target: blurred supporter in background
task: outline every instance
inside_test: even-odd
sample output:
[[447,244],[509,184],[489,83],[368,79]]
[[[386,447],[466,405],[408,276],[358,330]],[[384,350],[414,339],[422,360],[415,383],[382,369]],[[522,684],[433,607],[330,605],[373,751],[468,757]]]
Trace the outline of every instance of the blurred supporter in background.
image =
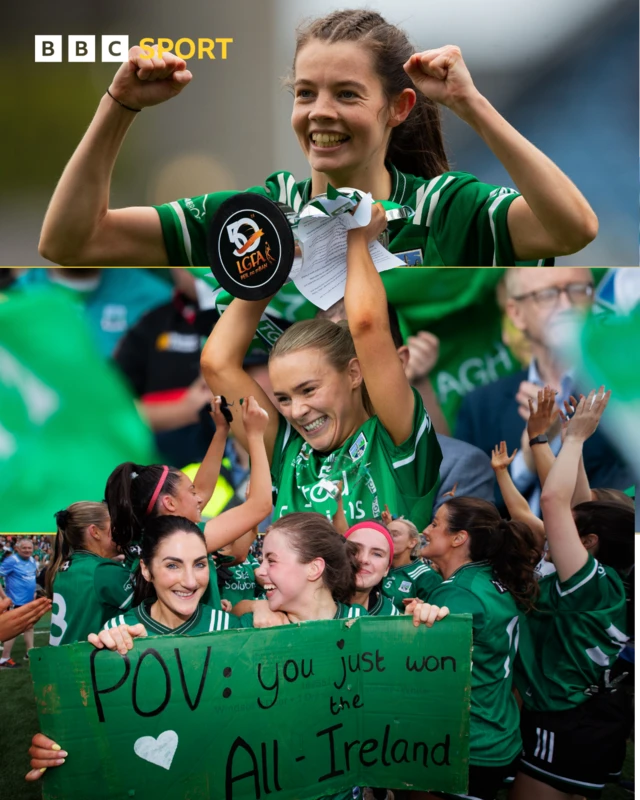
[[[530,347],[531,360],[527,368],[477,389],[466,396],[461,406],[456,425],[456,437],[479,447],[489,456],[496,442],[505,441],[509,453],[518,446],[519,450],[509,469],[515,485],[528,501],[534,513],[539,514],[539,483],[535,472],[526,425],[529,415],[528,399],[535,400],[538,390],[547,383],[557,391],[556,401],[559,409],[571,395],[580,396],[572,371],[565,368],[551,352],[549,337],[551,323],[557,316],[572,309],[589,313],[593,302],[594,282],[589,268],[524,268],[507,271],[505,276],[506,312],[512,325],[523,334]],[[631,472],[600,429],[585,443],[584,460],[590,486],[625,490],[634,482]],[[559,419],[548,437],[552,448],[556,455],[561,445]]]
[[119,269],[47,268],[25,269],[15,280],[12,287],[27,290],[35,286],[52,285],[58,287],[83,304],[89,325],[102,356],[110,357],[123,334],[138,321],[143,314],[158,304],[170,299],[172,291],[171,284],[158,275],[154,270],[129,268]]
[[177,268],[171,270],[175,286],[171,299],[145,313],[124,335],[115,350],[114,359],[126,377],[135,395],[141,400],[143,413],[155,434],[157,446],[166,463],[180,467],[203,460],[215,428],[206,407],[213,401],[211,393],[200,375],[200,353],[203,342],[197,325],[198,309],[194,277],[187,271]]

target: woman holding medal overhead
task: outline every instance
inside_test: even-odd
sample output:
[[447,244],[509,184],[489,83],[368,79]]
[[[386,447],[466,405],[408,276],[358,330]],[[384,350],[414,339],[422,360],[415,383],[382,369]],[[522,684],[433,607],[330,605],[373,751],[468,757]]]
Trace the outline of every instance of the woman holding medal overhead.
[[[217,323],[204,348],[201,360],[202,373],[211,389],[234,404],[251,392],[270,416],[264,438],[276,494],[274,519],[295,511],[317,511],[332,520],[337,511],[338,482],[342,484],[342,500],[347,524],[380,516],[385,503],[423,528],[430,518],[442,455],[431,422],[418,392],[409,385],[391,335],[384,288],[368,249],[386,225],[386,216],[380,204],[370,205],[371,221],[366,226],[350,230],[347,235],[347,272],[345,302],[348,324],[319,319],[296,322],[276,342],[269,357],[269,375],[277,408],[243,368],[243,360],[269,299],[251,301],[235,298]],[[236,411],[231,430],[244,445],[244,434]]]
[[[288,172],[274,173],[263,185],[248,190],[299,209],[304,202],[327,189],[349,186],[371,193],[374,198],[412,206],[415,216],[392,223],[390,250],[405,255],[411,265],[514,265],[578,251],[597,235],[597,219],[584,197],[563,172],[505,121],[476,88],[457,47],[451,46],[416,53],[404,33],[371,10],[335,11],[298,31],[291,84],[294,96],[292,126],[311,169],[311,178],[298,183]],[[148,58],[140,47],[134,47],[110,84],[87,131],[63,173],[46,214],[40,244],[40,254],[58,263],[88,265],[207,265],[206,232],[212,216],[229,193],[219,192],[155,207],[109,208],[110,179],[120,147],[138,111],[174,98],[192,78],[185,61],[169,53]],[[441,134],[438,105],[446,106],[478,133],[509,173],[519,191],[483,184],[470,174],[450,171]]]

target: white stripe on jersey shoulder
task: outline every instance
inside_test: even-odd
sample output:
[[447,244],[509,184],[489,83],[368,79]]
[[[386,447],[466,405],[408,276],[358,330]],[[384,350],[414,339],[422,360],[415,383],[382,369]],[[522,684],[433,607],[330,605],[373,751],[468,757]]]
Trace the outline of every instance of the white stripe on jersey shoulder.
[[430,568],[426,564],[422,564],[417,566],[411,571],[406,574],[411,578],[415,578],[426,572],[430,572]]
[[209,631],[218,631],[223,630],[228,628],[228,619],[225,618],[224,612],[215,609],[211,611],[211,618],[210,620]]
[[391,613],[392,616],[397,615],[401,615],[400,612],[395,605],[392,604],[392,608]]
[[132,599],[134,593],[132,592],[118,608],[126,610]]
[[287,192],[284,178],[285,172],[280,172],[277,176],[279,188],[278,202],[287,203]]
[[559,581],[556,581],[556,586],[557,590],[561,597],[563,597],[574,592],[585,584],[594,577],[597,572],[598,566],[599,566],[598,561],[594,559],[594,563],[593,568],[589,574],[584,579],[574,586],[564,591],[561,590]]
[[357,608],[353,606],[351,606],[348,612],[348,616],[349,618],[361,616],[361,612],[360,608]]
[[177,201],[173,201],[169,205],[176,215],[180,224],[182,230],[184,247],[189,266],[193,266],[192,251],[192,246],[184,211]]
[[495,216],[498,206],[508,197],[512,197],[511,193],[498,195],[489,207],[488,212],[491,231],[494,243],[493,266],[497,266],[497,252],[496,239],[495,220]]
[[289,206],[292,206],[293,202],[293,192],[295,189],[295,181],[294,176],[290,174],[288,179],[286,183],[287,201],[286,201]]
[[294,211],[299,211],[302,205],[302,197],[296,185],[295,191],[292,194],[291,205]]
[[429,416],[425,409],[423,420],[418,430],[418,431],[413,452],[410,456],[392,463],[393,468],[397,469],[410,463],[415,459],[418,446],[421,438],[426,430],[430,430],[431,426],[431,421]]
[[439,175],[430,180],[426,185],[419,188],[416,194],[416,203],[415,214],[411,221],[414,225],[421,225],[422,221],[423,213],[426,202],[437,188],[439,197],[439,192],[449,183],[456,178],[453,176],[448,176],[443,180],[444,175]]
[[433,215],[439,201],[441,192],[451,181],[455,180],[455,176],[448,176],[438,189],[433,193],[430,200],[429,209],[427,216],[426,225],[427,229],[431,226]]

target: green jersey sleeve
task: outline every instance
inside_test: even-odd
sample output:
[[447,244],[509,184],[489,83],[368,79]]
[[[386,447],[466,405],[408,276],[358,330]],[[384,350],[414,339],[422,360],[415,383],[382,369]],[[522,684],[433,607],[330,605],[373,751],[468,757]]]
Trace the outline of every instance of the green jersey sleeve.
[[473,615],[473,629],[481,629],[485,621],[485,607],[481,600],[472,592],[462,587],[447,584],[446,582],[441,582],[438,588],[432,591],[429,597],[429,602],[440,607],[446,606],[452,614],[458,614],[469,613]]
[[601,685],[606,672],[615,662],[628,640],[626,633],[626,596],[622,581],[615,571],[602,565],[589,554],[586,564],[567,581],[559,582],[556,575],[550,575],[540,580],[540,594],[534,606],[526,615],[522,614],[522,631],[516,675],[519,690],[526,706],[538,710],[558,711],[574,707],[586,701],[592,692],[592,687]]
[[[182,199],[155,207],[159,215],[166,248],[171,266],[208,266],[209,262],[207,251],[207,235],[211,220],[223,202],[239,192],[235,191],[223,191]],[[263,186],[255,186],[248,188],[246,192],[258,194],[288,205],[298,210],[302,203],[300,188],[291,174],[287,172],[277,172],[267,177]]]
[[602,611],[624,607],[625,599],[625,594],[622,582],[613,571],[605,569],[590,553],[585,565],[566,581],[560,582],[556,573],[541,579],[551,584],[550,590],[547,595],[552,609],[557,613],[586,613],[592,611]]
[[133,589],[132,576],[129,570],[119,563],[105,561],[98,565],[94,573],[94,584],[96,595],[104,607],[126,610],[130,607],[133,597]]
[[512,202],[521,195],[513,189],[485,184],[469,175],[452,173],[443,180],[439,201],[434,211],[431,226],[431,234],[436,240],[445,265],[476,266],[511,266],[516,263],[507,223],[507,213]]
[[[442,582],[442,578],[440,574],[422,562],[417,567],[415,571],[414,583],[414,587],[415,596],[426,602],[431,602],[431,596],[435,590]],[[424,566],[424,570],[419,568]]]

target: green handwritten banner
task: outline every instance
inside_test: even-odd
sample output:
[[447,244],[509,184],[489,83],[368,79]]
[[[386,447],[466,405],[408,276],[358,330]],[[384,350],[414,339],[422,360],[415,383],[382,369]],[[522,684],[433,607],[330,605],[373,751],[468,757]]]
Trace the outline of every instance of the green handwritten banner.
[[69,754],[65,765],[44,774],[44,800],[108,798],[215,800],[296,800],[320,797],[362,786],[466,792],[467,784],[470,684],[471,616],[454,614],[430,628],[414,628],[411,618],[363,618],[305,623],[266,630],[234,630],[191,637],[165,636],[139,639],[126,658],[85,643],[32,650],[31,663],[41,731],[58,742]]

